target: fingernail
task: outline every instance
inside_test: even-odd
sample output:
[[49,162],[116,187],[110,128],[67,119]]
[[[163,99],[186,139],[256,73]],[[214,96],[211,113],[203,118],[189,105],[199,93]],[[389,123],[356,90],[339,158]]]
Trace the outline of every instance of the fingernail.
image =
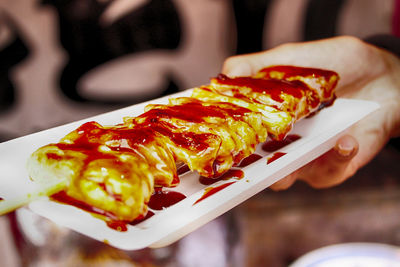
[[350,156],[353,152],[355,148],[354,144],[351,139],[346,138],[342,138],[344,139],[341,139],[337,146],[337,151],[341,156],[346,157]]

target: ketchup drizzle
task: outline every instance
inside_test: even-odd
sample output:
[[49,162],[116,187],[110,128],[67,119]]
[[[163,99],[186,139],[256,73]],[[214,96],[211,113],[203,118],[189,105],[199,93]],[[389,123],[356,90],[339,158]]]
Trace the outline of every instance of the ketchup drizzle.
[[[127,223],[131,225],[135,225],[144,221],[156,214],[152,211],[148,211],[146,215],[138,218],[130,222],[118,220],[117,216],[112,213],[92,206],[82,201],[73,198],[67,195],[65,191],[60,191],[60,192],[53,194],[50,198],[55,201],[71,205],[86,211],[106,217],[105,221],[108,227],[121,232],[127,231]],[[169,207],[187,197],[179,192],[171,191],[165,191],[160,188],[156,188],[155,192],[152,195],[148,204],[148,207],[154,210],[161,210],[165,208]]]
[[262,156],[254,153],[249,156],[245,158],[241,161],[237,167],[245,167],[255,162],[261,158],[262,158]]
[[275,71],[276,72],[280,72],[284,79],[295,76],[299,76],[306,77],[310,76],[315,77],[323,77],[329,80],[332,76],[337,75],[337,73],[332,71],[314,68],[302,67],[286,65],[280,65],[278,66],[274,66],[265,68],[259,71],[268,74]]
[[138,224],[148,219],[154,215],[156,214],[154,212],[149,210],[145,216],[139,217],[130,222],[129,221],[129,225],[132,225],[133,226]]
[[292,82],[283,80],[273,79],[260,79],[248,77],[240,77],[230,78],[224,74],[220,74],[216,79],[219,84],[251,88],[253,92],[257,92],[262,94],[266,94],[270,95],[272,99],[278,102],[282,102],[285,100],[280,96],[283,94],[287,94],[299,99],[303,97],[305,91],[311,91],[305,84],[298,82]]
[[107,226],[110,228],[120,232],[126,232],[128,230],[126,222],[122,221],[115,220],[109,220],[111,221],[106,221]]
[[287,154],[283,152],[275,152],[272,156],[267,159],[267,164],[269,164],[283,156]]
[[102,209],[94,207],[82,201],[73,198],[67,195],[65,191],[60,191],[60,192],[53,194],[50,198],[55,201],[62,203],[68,204],[89,212],[103,216],[107,218],[105,221],[108,227],[109,227],[117,231],[123,232],[127,231],[127,227],[125,221],[118,220],[117,216],[110,212],[102,210]]
[[157,187],[152,195],[148,204],[148,207],[154,210],[161,210],[163,209],[171,206],[186,198],[187,197],[183,194],[175,191],[165,190],[164,191],[162,187]]
[[[205,105],[200,101],[198,100],[193,100],[193,101],[177,105],[169,106],[165,106],[162,108],[158,108],[152,109],[142,114],[137,118],[144,118],[146,122],[151,123],[160,121],[160,118],[175,118],[180,119],[186,121],[197,123],[201,123],[205,121],[205,119],[211,117],[226,118],[227,114],[232,117],[238,116],[242,116],[250,112],[249,109],[237,106],[229,105],[228,102],[225,106]],[[231,108],[226,108],[227,105]]]
[[78,200],[69,196],[65,191],[60,191],[50,196],[51,199],[58,202],[63,203],[74,206],[83,210],[96,214],[104,216],[114,221],[119,221],[117,217],[112,213],[90,205],[83,201]]
[[272,139],[265,142],[262,146],[262,150],[266,151],[267,152],[273,152],[278,150],[284,147],[285,146],[290,144],[300,139],[301,137],[300,135],[294,134],[288,134],[285,139],[279,141],[275,140],[272,140]]
[[182,175],[190,171],[190,167],[189,169],[188,165],[184,164],[186,165],[183,165],[177,169],[177,173],[178,175]]
[[215,187],[210,187],[205,189],[204,194],[192,205],[194,205],[210,196],[218,192],[232,184],[236,182],[237,181],[232,181],[234,182],[228,182],[219,186]]
[[[314,68],[302,67],[286,65],[281,65],[277,66],[273,66],[265,68],[258,72],[263,73],[268,77],[272,77],[276,78],[277,77],[271,73],[275,72],[279,72],[279,78],[285,79],[289,79],[293,78],[299,80],[299,78],[310,78],[308,77],[317,78],[324,78],[326,81],[331,83],[330,86],[325,88],[324,93],[324,97],[329,97],[332,95],[333,91],[337,84],[339,75],[336,72],[328,70]],[[334,80],[331,79],[336,76],[337,78]]]
[[228,180],[233,178],[238,179],[238,180],[243,178],[244,177],[244,173],[242,170],[236,169],[231,169],[227,171],[227,172],[220,176],[216,178],[210,178],[202,176],[199,177],[199,182],[204,185],[210,185],[222,180]]

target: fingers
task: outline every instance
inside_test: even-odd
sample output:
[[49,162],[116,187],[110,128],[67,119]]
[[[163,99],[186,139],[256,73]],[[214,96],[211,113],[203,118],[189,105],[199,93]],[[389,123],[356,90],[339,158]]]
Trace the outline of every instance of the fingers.
[[[224,63],[222,70],[223,73],[229,76],[247,76],[255,74],[261,69],[268,66],[275,65],[302,65],[298,62],[302,62],[304,57],[308,57],[307,46],[301,45],[285,44],[269,50],[261,52],[249,54],[234,56],[227,59]],[[301,64],[305,66],[308,64]],[[308,62],[305,59],[304,62]]]
[[378,49],[354,37],[346,36],[342,36],[321,40],[298,43],[290,43],[278,46],[272,49],[257,53],[234,56],[227,59],[224,63],[222,70],[223,73],[229,76],[245,76],[254,74],[259,70],[265,67],[273,65],[293,65],[334,70],[341,76],[338,88],[348,86],[359,88],[358,84],[354,87],[354,83],[359,83],[364,84],[384,72],[386,65],[381,58],[381,54]]
[[304,181],[315,188],[324,188],[333,186],[341,183],[353,175],[358,168],[357,161],[353,160],[359,149],[359,145],[356,139],[350,135],[345,135],[338,139],[335,146],[329,151],[299,170],[297,174],[299,179]]
[[241,56],[236,56],[228,58],[224,63],[222,70],[222,73],[232,77],[239,76],[249,76],[255,74],[257,69],[258,70],[265,66],[262,63],[262,58],[265,53],[255,53],[257,54],[252,54]]
[[324,188],[336,185],[351,177],[358,168],[356,164],[353,160],[357,153],[359,148],[359,145],[356,139],[350,135],[344,135],[338,139],[335,146],[329,151],[293,173],[270,186],[271,189],[275,191],[284,190],[288,189],[298,179],[304,181],[314,188]]
[[295,171],[294,173],[293,173],[278,181],[269,187],[273,190],[276,191],[286,190],[287,189],[294,184],[296,180],[297,174]]
[[[323,188],[339,184],[351,176],[361,167],[368,163],[382,148],[390,137],[400,135],[399,124],[399,86],[398,73],[400,69],[400,64],[397,58],[387,55],[377,48],[369,45],[354,37],[336,37],[324,40],[293,44],[285,44],[264,52],[232,57],[225,61],[222,72],[230,76],[245,76],[255,74],[258,70],[271,65],[292,65],[330,69],[340,74],[340,80],[336,92],[339,97],[346,97],[376,101],[381,104],[382,108],[353,126],[349,131],[353,136],[347,135],[338,139],[336,144],[331,150],[295,172],[270,187],[275,190],[281,190],[286,189],[299,179],[304,181],[316,188]],[[382,94],[382,88],[386,90]]]
[[313,55],[309,53],[316,49],[310,49],[315,45],[312,43],[302,43],[298,44],[284,44],[272,49],[261,52],[230,57],[224,63],[222,70],[223,73],[229,76],[246,76],[255,74],[259,70],[265,67],[273,65],[301,65],[305,66],[309,65],[312,66],[314,62],[310,62]]

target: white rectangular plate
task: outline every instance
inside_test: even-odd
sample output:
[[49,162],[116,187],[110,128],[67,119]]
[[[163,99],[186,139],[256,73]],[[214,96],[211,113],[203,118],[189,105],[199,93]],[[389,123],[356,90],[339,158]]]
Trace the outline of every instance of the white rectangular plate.
[[[199,174],[190,172],[182,175],[179,186],[170,190],[182,192],[187,197],[174,205],[159,212],[143,222],[134,226],[128,225],[127,232],[119,232],[108,227],[105,222],[80,209],[68,205],[64,205],[45,199],[34,201],[28,206],[32,211],[51,220],[56,223],[98,240],[106,242],[111,245],[121,249],[130,250],[141,249],[147,247],[160,247],[168,245],[234,207],[327,151],[334,145],[336,138],[352,125],[379,107],[376,103],[358,100],[337,99],[333,106],[324,109],[315,116],[303,120],[296,124],[292,132],[301,136],[302,138],[278,150],[287,154],[267,165],[267,159],[272,155],[258,147],[256,153],[264,157],[242,169],[245,178],[220,181],[210,186],[202,185],[199,181]],[[104,125],[112,125],[122,122],[122,118],[126,116],[135,116],[143,113],[143,109],[147,102],[44,131],[9,141],[0,144],[0,197],[5,199],[28,194],[33,191],[37,190],[37,185],[30,181],[25,166],[27,160],[31,153],[41,146],[58,141],[68,133],[87,121],[96,121]],[[224,183],[233,181],[230,185],[194,205],[197,200],[202,197],[207,187],[216,187]],[[151,103],[166,103],[169,97],[188,96],[192,93],[190,89],[177,94],[151,101]]]

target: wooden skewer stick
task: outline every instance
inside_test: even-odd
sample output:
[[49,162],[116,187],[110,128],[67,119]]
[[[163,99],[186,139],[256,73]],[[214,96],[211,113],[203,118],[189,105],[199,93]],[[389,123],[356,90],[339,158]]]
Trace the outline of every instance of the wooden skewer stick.
[[41,187],[40,191],[32,192],[25,195],[20,196],[13,198],[0,200],[0,216],[6,214],[15,210],[32,202],[41,198],[45,198],[62,190],[66,187],[66,180],[58,180],[49,184],[43,184],[43,187]]

